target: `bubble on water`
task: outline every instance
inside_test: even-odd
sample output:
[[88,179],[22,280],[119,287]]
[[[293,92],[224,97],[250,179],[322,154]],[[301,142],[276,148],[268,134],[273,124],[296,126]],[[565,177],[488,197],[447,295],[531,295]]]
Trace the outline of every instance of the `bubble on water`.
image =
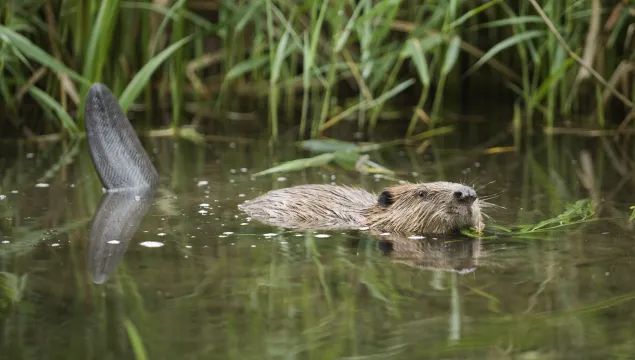
[[316,234],[315,237],[320,238],[326,238],[330,237],[330,235],[326,234]]
[[410,239],[425,239],[425,236],[415,235],[408,237]]
[[287,180],[287,178],[285,177],[278,177],[277,180],[279,182],[283,182]]
[[141,246],[153,248],[160,247],[164,246],[164,243],[152,241],[147,241],[140,243]]
[[245,173],[249,170],[246,168],[241,168],[240,171],[244,173]]
[[34,157],[34,153],[27,153],[26,156],[27,159],[30,159]]
[[207,203],[202,203],[198,205],[201,207],[207,207],[211,206]]
[[109,244],[120,244],[120,241],[118,240],[110,240],[106,242]]
[[257,246],[255,245],[251,245],[252,248],[255,248]]
[[0,200],[2,200],[6,199],[6,196],[4,195],[0,195]]
[[234,233],[232,232],[225,232],[222,234],[227,235],[231,235]]
[[36,186],[34,187],[41,188],[48,188],[50,185],[47,183],[38,183],[34,185]]
[[242,194],[242,193],[237,196],[241,197],[245,197],[246,195],[247,194]]
[[265,232],[264,237],[271,237],[276,236],[279,234],[273,233],[266,233]]
[[184,245],[186,246],[184,247],[189,249],[193,247],[190,245]]
[[369,230],[369,227],[360,227],[359,230],[363,231],[368,230]]
[[249,225],[249,223],[240,223],[241,226]]
[[304,235],[302,234],[297,234],[294,236],[298,237],[302,237]]
[[235,174],[237,172],[236,169],[230,169],[230,173]]
[[209,212],[205,210],[200,210],[197,212],[203,215],[207,214]]
[[56,243],[51,244],[52,247],[56,247],[61,245],[57,243]]
[[12,190],[11,193],[13,194],[17,194],[18,192],[18,190]]
[[331,180],[335,180],[336,179],[336,175],[333,174],[330,176]]
[[135,196],[135,200],[138,201],[140,201],[141,197],[139,196]]
[[203,186],[208,185],[208,181],[202,180],[198,182],[197,185],[197,186],[201,187],[199,186]]
[[9,244],[10,242],[11,241],[5,240],[1,242],[4,244]]
[[220,235],[217,237],[221,238],[225,238],[228,236],[226,235]]
[[162,232],[160,233],[156,234],[159,236],[164,236],[167,234]]

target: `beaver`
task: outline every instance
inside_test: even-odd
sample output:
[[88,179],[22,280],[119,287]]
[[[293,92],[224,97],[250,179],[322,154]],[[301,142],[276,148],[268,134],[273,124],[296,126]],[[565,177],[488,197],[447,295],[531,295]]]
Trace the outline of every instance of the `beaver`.
[[378,196],[363,189],[347,186],[316,184],[302,185],[274,190],[239,205],[239,209],[255,219],[265,223],[284,228],[297,229],[350,229],[358,227],[368,227],[374,230],[410,234],[449,234],[470,226],[480,233],[484,226],[481,210],[481,202],[472,187],[457,183],[442,181],[424,183],[408,183],[386,187]]

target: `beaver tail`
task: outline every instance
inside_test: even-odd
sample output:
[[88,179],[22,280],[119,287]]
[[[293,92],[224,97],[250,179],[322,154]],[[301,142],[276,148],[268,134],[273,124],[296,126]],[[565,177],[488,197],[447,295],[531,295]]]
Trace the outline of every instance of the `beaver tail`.
[[88,91],[85,109],[85,127],[90,155],[102,184],[106,190],[118,190],[140,188],[155,188],[159,182],[159,176],[150,159],[144,150],[134,130],[120,105],[117,99],[105,85],[95,82]]

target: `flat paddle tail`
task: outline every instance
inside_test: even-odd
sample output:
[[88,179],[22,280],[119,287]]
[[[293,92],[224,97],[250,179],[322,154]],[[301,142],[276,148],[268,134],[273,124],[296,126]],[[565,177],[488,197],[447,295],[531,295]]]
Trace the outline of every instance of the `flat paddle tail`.
[[105,85],[95,82],[88,91],[85,109],[85,126],[89,150],[98,175],[105,189],[111,191],[139,188],[156,187],[159,183],[159,176],[149,157],[143,148],[133,128],[120,105],[117,99]]

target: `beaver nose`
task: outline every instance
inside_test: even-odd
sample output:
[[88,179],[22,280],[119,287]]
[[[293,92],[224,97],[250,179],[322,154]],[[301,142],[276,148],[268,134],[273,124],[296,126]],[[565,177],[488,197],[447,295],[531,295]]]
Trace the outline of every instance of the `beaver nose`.
[[454,198],[461,202],[465,202],[470,204],[474,202],[477,198],[477,195],[474,189],[468,186],[461,186],[459,189],[454,192]]

